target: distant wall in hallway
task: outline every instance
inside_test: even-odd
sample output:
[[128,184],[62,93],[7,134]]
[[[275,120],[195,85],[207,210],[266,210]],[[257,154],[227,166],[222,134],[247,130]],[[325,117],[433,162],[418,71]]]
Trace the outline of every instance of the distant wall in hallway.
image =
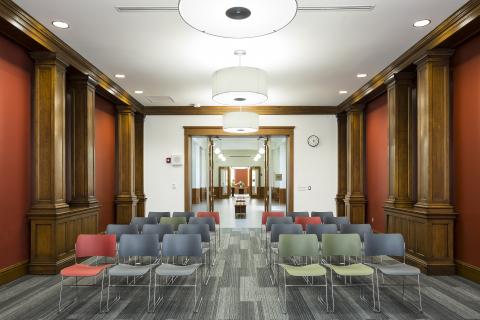
[[[335,211],[335,204],[334,200],[337,190],[337,121],[334,115],[301,115],[275,116],[260,116],[260,126],[295,126],[294,139],[294,170],[295,174],[294,185],[294,210],[325,210]],[[145,123],[145,163],[144,167],[145,177],[145,193],[147,197],[147,211],[158,211],[165,210],[170,211],[184,209],[184,166],[175,167],[165,163],[165,158],[175,154],[184,154],[184,133],[183,126],[222,126],[222,116],[147,116]],[[314,134],[320,137],[320,146],[313,148],[308,146],[307,137]],[[310,185],[312,190],[307,190]]]

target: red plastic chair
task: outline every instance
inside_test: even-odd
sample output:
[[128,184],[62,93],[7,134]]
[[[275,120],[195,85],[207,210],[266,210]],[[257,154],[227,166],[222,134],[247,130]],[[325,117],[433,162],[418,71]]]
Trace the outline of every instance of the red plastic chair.
[[95,277],[102,273],[102,280],[100,298],[100,312],[102,312],[103,287],[106,269],[112,265],[110,264],[90,265],[77,263],[77,258],[100,257],[105,257],[116,258],[116,236],[113,234],[82,234],[77,237],[77,240],[75,246],[75,264],[71,266],[62,269],[60,273],[62,278],[61,281],[59,303],[59,312],[65,309],[74,303],[76,299],[69,304],[63,307],[61,305],[62,300],[63,282],[65,277],[75,277],[75,286],[92,286],[90,285],[77,285],[77,277]]
[[208,211],[204,211],[200,212],[197,212],[197,217],[201,218],[210,217],[214,219],[216,224],[218,225],[218,244],[220,247],[221,242],[220,223],[220,216],[219,212],[215,211],[211,211],[207,212]]
[[[285,216],[285,213],[283,212],[277,211],[273,211],[269,212],[267,211],[262,213],[262,219],[261,223],[263,227],[264,226],[266,225],[267,218],[270,217],[281,217]],[[265,248],[267,245],[267,235],[266,231],[262,226],[261,230],[262,233],[265,233],[265,238],[264,236],[265,242]],[[263,238],[262,235],[261,238]],[[262,247],[263,249],[263,246]]]
[[295,219],[295,224],[299,224],[303,226],[302,227],[303,231],[305,231],[308,224],[322,224],[321,218],[319,217],[313,217],[297,216]]

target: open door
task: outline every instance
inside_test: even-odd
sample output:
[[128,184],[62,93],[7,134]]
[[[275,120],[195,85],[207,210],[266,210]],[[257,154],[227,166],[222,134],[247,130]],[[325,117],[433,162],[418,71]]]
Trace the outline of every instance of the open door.
[[229,197],[231,192],[230,179],[230,167],[219,167],[218,170],[218,197],[222,199],[230,198]]
[[267,212],[270,211],[271,207],[270,202],[271,204],[270,179],[270,171],[269,167],[270,163],[270,150],[269,152],[270,139],[268,136],[264,141],[265,156],[264,159],[265,176],[264,181],[265,179],[264,194],[264,207],[266,208],[263,210]]
[[250,173],[249,177],[250,181],[249,180],[250,192],[250,197],[256,199],[261,198],[261,194],[260,190],[261,186],[261,167],[257,166],[252,166],[254,167],[250,167]]

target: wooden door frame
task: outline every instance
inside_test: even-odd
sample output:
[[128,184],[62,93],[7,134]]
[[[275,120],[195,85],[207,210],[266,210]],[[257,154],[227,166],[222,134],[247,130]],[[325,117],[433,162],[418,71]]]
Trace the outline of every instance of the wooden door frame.
[[191,211],[191,168],[190,164],[191,158],[191,139],[193,136],[216,137],[226,137],[271,136],[286,136],[289,149],[289,177],[287,189],[288,197],[288,206],[287,211],[293,211],[294,205],[294,132],[295,126],[261,126],[257,132],[251,133],[237,134],[225,132],[221,126],[184,126],[184,208],[185,211]]
[[[253,199],[252,192],[252,171],[258,169],[259,173],[259,177],[261,177],[261,166],[250,166],[249,171],[249,184],[250,188],[249,191],[250,197],[252,197]],[[261,178],[259,178],[257,182],[257,188],[259,187],[261,187]],[[258,197],[258,189],[257,189],[257,193],[255,196],[256,200]]]
[[[221,199],[228,199],[230,196],[231,191],[230,180],[230,167],[228,166],[219,166],[218,169],[218,182],[219,194],[218,198]],[[224,197],[221,190],[221,173],[222,169],[227,169],[227,195],[228,196]]]

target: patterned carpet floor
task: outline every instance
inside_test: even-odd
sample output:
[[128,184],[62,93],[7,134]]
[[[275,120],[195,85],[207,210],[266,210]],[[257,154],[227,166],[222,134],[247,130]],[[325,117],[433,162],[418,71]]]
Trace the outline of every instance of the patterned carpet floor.
[[[335,313],[326,313],[324,306],[316,299],[320,289],[308,288],[289,288],[287,295],[287,315],[282,314],[277,297],[277,287],[272,285],[270,273],[261,250],[260,229],[222,229],[221,247],[208,286],[202,288],[203,301],[197,314],[193,312],[194,297],[192,288],[167,288],[164,301],[156,308],[154,313],[147,313],[148,288],[142,287],[121,289],[121,300],[114,305],[109,313],[98,313],[99,293],[97,288],[78,288],[79,299],[77,303],[61,313],[57,312],[60,276],[38,276],[28,275],[6,285],[0,286],[0,320],[51,319],[242,319],[248,320],[259,319],[337,319],[341,320],[376,319],[446,319],[480,319],[480,285],[476,284],[458,276],[444,277],[421,276],[424,313],[419,313],[414,306],[402,299],[401,288],[382,288],[382,313],[372,312],[371,305],[361,300],[359,288],[335,288]],[[408,301],[418,299],[414,286],[406,290],[405,296]],[[64,300],[71,300],[75,295],[75,289],[66,288]],[[366,288],[365,293],[367,300],[371,301],[371,291]],[[177,282],[184,283],[185,279]]]

